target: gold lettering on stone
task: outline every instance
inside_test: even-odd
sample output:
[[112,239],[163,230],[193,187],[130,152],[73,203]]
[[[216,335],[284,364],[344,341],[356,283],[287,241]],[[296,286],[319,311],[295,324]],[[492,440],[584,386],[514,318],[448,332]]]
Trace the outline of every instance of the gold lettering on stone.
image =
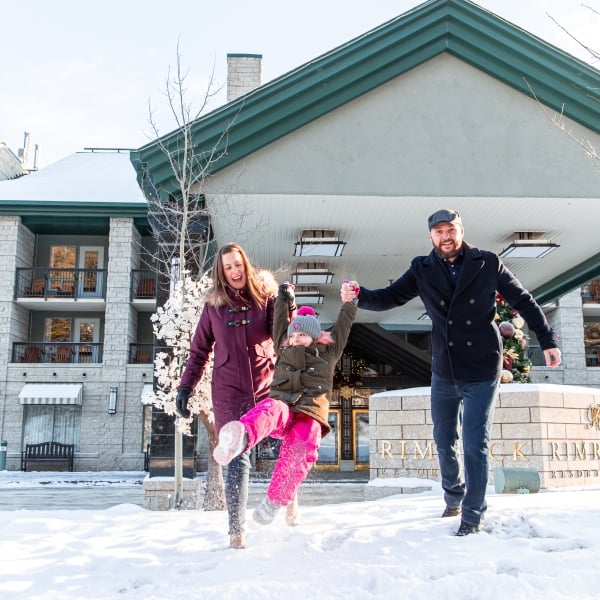
[[381,457],[382,459],[389,458],[393,458],[391,451],[391,443],[387,441],[381,441]]
[[415,442],[415,458],[419,458],[425,459],[427,454],[427,458],[432,459],[433,455],[432,442],[430,441],[426,446],[425,450],[421,450],[421,448],[418,442]]
[[521,450],[525,444],[525,442],[513,442],[513,460],[521,460],[528,461],[528,459],[523,453]]
[[566,460],[559,454],[558,442],[550,442],[552,453],[552,460]]
[[573,442],[574,451],[576,459],[586,460],[587,458],[587,454],[586,449],[585,442],[581,441],[579,448],[576,442]]
[[502,442],[496,441],[498,442],[492,442],[489,447],[489,457],[493,460],[501,460],[493,453],[498,446],[501,452],[503,448],[503,442]]

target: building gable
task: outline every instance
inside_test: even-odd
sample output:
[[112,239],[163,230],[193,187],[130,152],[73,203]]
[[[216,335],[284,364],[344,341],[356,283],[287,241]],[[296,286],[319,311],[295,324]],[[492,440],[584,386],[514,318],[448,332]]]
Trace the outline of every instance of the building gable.
[[[595,133],[600,133],[598,114],[598,71],[538,38],[466,0],[431,0],[384,24],[197,120],[191,129],[197,149],[228,148],[214,167],[213,172],[239,161],[261,148],[443,53],[448,53],[530,97],[533,91],[541,102]],[[137,170],[150,173],[154,186],[166,192],[176,189],[170,164],[160,146],[164,145],[170,152],[177,152],[180,132],[175,131],[139,149],[134,159]]]

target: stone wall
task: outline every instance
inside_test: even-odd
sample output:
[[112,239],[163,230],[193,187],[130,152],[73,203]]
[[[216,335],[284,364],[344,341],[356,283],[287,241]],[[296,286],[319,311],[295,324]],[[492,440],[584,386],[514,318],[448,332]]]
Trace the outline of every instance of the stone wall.
[[[493,470],[498,467],[531,469],[540,473],[541,488],[600,485],[600,389],[552,384],[501,384],[498,404],[496,408],[490,450],[490,483],[493,483]],[[430,387],[424,387],[384,392],[370,396],[370,479],[407,477],[440,480],[436,449],[433,441],[430,408]]]

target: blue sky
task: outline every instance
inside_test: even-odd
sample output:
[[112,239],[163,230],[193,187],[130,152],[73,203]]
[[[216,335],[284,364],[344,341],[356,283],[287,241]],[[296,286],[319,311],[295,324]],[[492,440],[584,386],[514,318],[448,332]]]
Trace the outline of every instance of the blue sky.
[[[26,3],[4,3],[2,10],[3,32],[1,39],[0,68],[3,83],[0,98],[0,138],[15,154],[22,145],[24,131],[31,132],[31,145],[38,144],[40,168],[86,147],[138,147],[150,140],[149,102],[156,111],[156,118],[164,134],[174,128],[162,93],[169,68],[175,66],[178,40],[183,65],[189,70],[187,99],[197,108],[212,71],[217,85],[223,86],[226,78],[226,54],[232,52],[263,54],[263,83],[273,79],[420,4],[413,0],[374,0],[370,2],[351,0],[269,0],[213,2],[190,0],[53,0],[30,0]],[[483,7],[585,60],[590,58],[551,19],[551,15],[579,39],[596,48],[600,18],[578,0],[478,0]],[[224,91],[212,99],[211,110],[225,101]],[[586,4],[600,11],[600,0],[589,0]]]

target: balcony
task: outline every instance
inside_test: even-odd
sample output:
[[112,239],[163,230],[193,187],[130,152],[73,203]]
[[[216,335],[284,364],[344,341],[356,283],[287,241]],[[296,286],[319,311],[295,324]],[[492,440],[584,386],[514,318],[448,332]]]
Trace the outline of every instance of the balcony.
[[13,344],[12,363],[19,363],[86,364],[97,363],[102,363],[103,347],[102,343],[45,342],[16,342]]
[[154,364],[155,355],[160,352],[165,352],[169,355],[171,352],[171,348],[167,346],[160,346],[153,344],[130,344],[128,364]]
[[600,317],[600,280],[593,280],[588,284],[581,287],[582,307],[584,317]]
[[595,346],[585,346],[586,367],[600,367],[600,344]]
[[134,269],[132,271],[130,295],[133,307],[140,312],[155,312],[157,304],[157,287],[158,281],[156,272],[149,270],[140,270]]
[[103,269],[72,269],[38,268],[18,268],[16,274],[16,281],[14,299],[20,304],[31,310],[48,310],[50,302],[53,310],[90,311],[94,310],[101,311],[105,309],[106,286],[107,271]]

